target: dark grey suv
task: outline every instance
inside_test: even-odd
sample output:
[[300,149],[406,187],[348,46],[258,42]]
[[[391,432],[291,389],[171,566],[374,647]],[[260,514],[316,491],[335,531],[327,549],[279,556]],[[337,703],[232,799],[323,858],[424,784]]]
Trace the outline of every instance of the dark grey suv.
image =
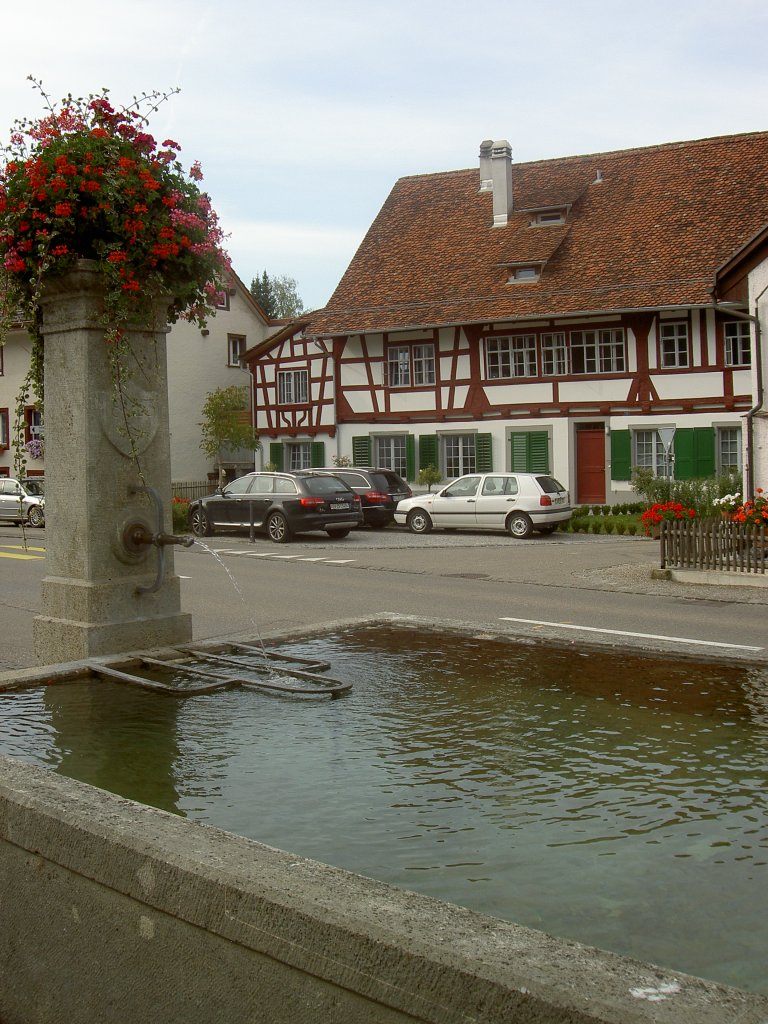
[[393,522],[395,509],[399,501],[411,497],[412,491],[406,482],[397,474],[391,470],[383,468],[357,467],[325,467],[315,471],[334,475],[345,483],[360,497],[364,524],[373,528],[381,529]]
[[265,532],[274,543],[287,543],[294,534],[323,530],[333,539],[346,537],[352,528],[359,526],[362,521],[360,499],[348,486],[335,477],[307,470],[290,473],[253,472],[228,483],[211,495],[192,501],[189,509],[190,526],[194,534],[201,537],[220,530],[248,530],[252,521],[256,529]]

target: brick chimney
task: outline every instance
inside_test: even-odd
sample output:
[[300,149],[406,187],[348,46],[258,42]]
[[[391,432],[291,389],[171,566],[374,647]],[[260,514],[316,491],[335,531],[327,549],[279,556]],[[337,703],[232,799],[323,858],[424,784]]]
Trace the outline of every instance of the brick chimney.
[[511,161],[512,157],[511,146],[507,140],[497,140],[492,143],[490,159],[493,196],[493,226],[498,227],[506,225],[513,208],[513,194]]

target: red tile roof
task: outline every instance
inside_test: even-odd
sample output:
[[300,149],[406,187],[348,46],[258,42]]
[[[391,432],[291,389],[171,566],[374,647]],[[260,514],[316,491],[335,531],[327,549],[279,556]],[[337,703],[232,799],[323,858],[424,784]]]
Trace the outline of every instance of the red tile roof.
[[[311,332],[325,335],[434,325],[523,319],[595,311],[707,304],[716,270],[768,222],[768,131],[512,165],[515,208],[505,227],[492,228],[492,194],[479,191],[479,168],[401,178],[395,185],[325,309],[312,314]],[[509,284],[505,264],[547,261],[539,281]],[[531,227],[532,209],[570,204],[566,225]]]

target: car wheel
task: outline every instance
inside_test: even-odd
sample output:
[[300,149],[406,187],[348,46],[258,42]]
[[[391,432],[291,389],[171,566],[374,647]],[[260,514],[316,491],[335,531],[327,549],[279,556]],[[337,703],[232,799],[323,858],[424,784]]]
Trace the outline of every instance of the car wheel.
[[348,536],[350,530],[346,528],[342,528],[340,529],[329,529],[326,531],[329,538],[334,539],[342,539]]
[[286,518],[282,513],[276,512],[271,515],[267,522],[267,532],[270,539],[275,543],[286,543],[290,540],[291,534]]
[[515,512],[510,515],[506,522],[506,528],[510,536],[520,539],[527,539],[533,534],[533,526],[529,516],[522,512]]
[[196,507],[191,514],[190,523],[192,531],[196,536],[200,537],[209,536],[212,532],[210,524],[205,512],[201,507]]
[[29,512],[28,518],[29,524],[33,527],[43,527],[45,522],[44,510],[39,506],[33,506]]
[[411,532],[417,534],[426,534],[432,530],[433,523],[428,513],[421,509],[415,509],[408,514],[406,524]]

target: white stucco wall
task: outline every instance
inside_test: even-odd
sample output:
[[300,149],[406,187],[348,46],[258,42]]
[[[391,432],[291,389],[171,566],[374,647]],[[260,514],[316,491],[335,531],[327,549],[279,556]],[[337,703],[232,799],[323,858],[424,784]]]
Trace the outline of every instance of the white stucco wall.
[[758,363],[762,374],[762,390],[763,396],[762,409],[753,415],[753,451],[752,456],[754,485],[768,491],[768,411],[766,407],[768,403],[768,259],[749,273],[749,312],[754,315],[756,311],[760,321],[761,359],[753,357],[752,373],[755,392],[757,392]]
[[171,436],[171,472],[174,481],[203,480],[214,467],[200,449],[202,408],[208,394],[217,389],[234,385],[245,387],[250,401],[251,381],[249,371],[228,365],[228,334],[240,335],[246,338],[246,349],[262,341],[269,332],[268,326],[240,287],[230,298],[230,309],[218,311],[208,322],[209,335],[204,336],[198,328],[181,320],[172,327],[168,340],[169,409]]

